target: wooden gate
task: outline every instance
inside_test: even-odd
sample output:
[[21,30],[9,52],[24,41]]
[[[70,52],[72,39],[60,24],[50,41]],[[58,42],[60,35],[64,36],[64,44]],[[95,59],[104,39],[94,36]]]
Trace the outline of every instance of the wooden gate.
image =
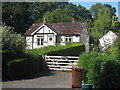
[[73,66],[77,65],[78,59],[80,57],[74,56],[51,56],[45,55],[45,60],[47,64],[47,66],[48,66],[50,70],[73,70],[71,69],[72,67]]

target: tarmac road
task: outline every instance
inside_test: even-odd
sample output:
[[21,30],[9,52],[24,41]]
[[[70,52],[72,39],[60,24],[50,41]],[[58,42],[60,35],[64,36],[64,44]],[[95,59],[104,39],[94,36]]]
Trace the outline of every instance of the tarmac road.
[[72,74],[71,72],[67,72],[53,71],[52,74],[47,75],[38,77],[33,79],[29,79],[19,80],[11,81],[3,82],[2,84],[2,88],[71,88],[72,78]]

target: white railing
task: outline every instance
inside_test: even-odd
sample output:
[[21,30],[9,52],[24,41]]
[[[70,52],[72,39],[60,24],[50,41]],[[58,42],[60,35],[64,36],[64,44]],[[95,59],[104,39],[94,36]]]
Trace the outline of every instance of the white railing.
[[51,56],[45,55],[45,60],[47,64],[47,65],[51,71],[52,70],[73,70],[71,68],[73,67],[71,66],[76,66],[77,65],[78,59],[80,57],[74,56]]

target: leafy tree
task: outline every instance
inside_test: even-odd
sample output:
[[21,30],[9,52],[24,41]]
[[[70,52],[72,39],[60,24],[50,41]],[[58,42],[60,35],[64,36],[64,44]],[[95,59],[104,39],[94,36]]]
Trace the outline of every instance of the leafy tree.
[[33,3],[18,2],[14,2],[10,3],[12,2],[7,3],[9,2],[4,2],[2,6],[2,22],[4,22],[7,26],[11,26],[14,27],[14,31],[19,33],[23,33],[25,32],[28,27],[29,29],[29,26],[33,23],[33,19],[32,12],[33,14],[33,10],[32,6],[33,8]]
[[1,26],[0,28],[2,29],[0,29],[2,33],[2,50],[4,53],[8,53],[9,55],[5,57],[9,57],[10,59],[10,56],[15,57],[19,55],[23,52],[24,52],[24,51],[26,47],[25,41],[24,37],[19,34],[13,32],[13,28],[5,26]]
[[43,18],[42,18],[45,13],[50,11],[50,12],[56,9],[57,8],[64,8],[67,4],[68,6],[68,2],[61,2],[63,3],[59,2],[34,2],[30,3],[26,2],[28,3],[24,2],[6,2],[2,3],[2,22],[3,22],[8,26],[10,26],[14,27],[14,31],[20,33],[25,33],[25,32],[31,25],[32,24],[35,22],[35,23],[39,20],[43,20]]
[[55,10],[51,12],[48,12],[43,16],[47,18],[47,22],[51,23],[60,22],[71,22],[71,18],[73,18],[74,17],[76,21],[85,22],[85,21],[89,21],[91,18],[91,16],[88,10],[80,5],[77,6],[73,4],[71,4],[67,5],[65,8],[61,8],[63,9],[58,8]]
[[115,32],[118,32],[120,28],[120,22],[119,22],[117,17],[116,16],[112,16],[112,19],[111,30]]
[[67,15],[68,14],[62,13],[64,12],[60,9],[57,9],[52,12],[48,12],[43,16],[47,18],[47,22],[50,23],[64,22],[70,22],[72,17]]
[[91,13],[93,18],[96,19],[98,18],[97,13],[98,15],[98,11],[102,8],[103,8],[103,7],[102,3],[96,3],[96,4],[91,6],[90,10],[90,14]]
[[43,2],[39,3],[41,2],[36,2],[34,6],[34,11],[33,15],[35,19],[35,22],[43,22],[43,15],[48,12],[51,12],[57,8],[64,8],[67,4],[68,6],[68,2],[49,2],[45,3],[47,2]]
[[109,30],[110,30],[111,23],[111,19],[110,15],[111,17],[110,13],[110,9],[105,7],[105,8],[100,9],[98,13],[98,18],[95,22],[94,20],[94,24],[91,30],[91,35],[93,39],[94,37],[94,42],[97,43],[98,43],[98,39],[102,36]]
[[116,8],[111,6],[110,4],[105,4],[102,6],[108,7],[110,9],[111,13],[112,16],[116,16],[115,12],[116,14]]
[[116,10],[115,7],[113,7],[109,4],[96,3],[96,4],[91,6],[90,11],[90,12],[95,20],[98,18],[98,14],[99,10],[105,7],[109,8],[112,16],[116,16],[115,12],[116,14]]

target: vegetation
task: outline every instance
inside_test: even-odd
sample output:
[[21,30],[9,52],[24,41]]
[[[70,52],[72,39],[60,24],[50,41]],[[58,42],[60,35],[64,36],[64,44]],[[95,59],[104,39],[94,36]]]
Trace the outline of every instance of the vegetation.
[[71,19],[74,17],[76,21],[80,21],[84,22],[90,19],[91,17],[91,15],[88,10],[84,7],[80,5],[77,6],[67,2],[32,2],[34,3],[16,2],[9,3],[7,2],[3,2],[2,5],[2,18],[3,24],[4,22],[7,26],[11,26],[14,27],[14,31],[20,33],[24,34],[29,27],[34,23],[43,23],[43,17],[45,17],[47,18],[47,22],[50,23],[69,22],[71,22]]
[[44,60],[42,56],[43,55],[47,53],[49,53],[55,51],[63,50],[63,52],[68,49],[68,51],[71,50],[70,48],[78,47],[79,46],[83,48],[82,50],[84,50],[84,44],[80,43],[69,43],[69,45],[65,46],[55,45],[57,46],[49,46],[33,50],[25,50],[26,46],[24,37],[19,34],[13,32],[11,27],[3,26],[0,27],[3,29],[0,29],[3,34],[2,39],[2,47],[3,45],[2,52],[3,52],[2,57],[3,55],[2,61],[3,59],[2,64],[3,70],[2,75],[3,73],[3,78],[1,79],[6,80],[22,79],[25,78],[32,78],[37,76],[42,72],[48,71],[48,69]]
[[[63,54],[59,51],[62,50],[63,50],[64,54],[66,53],[65,50],[71,50],[68,48],[77,47],[81,46],[83,48],[82,51],[84,51],[84,44],[82,43],[71,43],[70,45],[60,46],[62,45],[52,46],[48,46],[37,49],[29,50],[25,51],[28,53],[36,55],[43,55],[48,53],[49,54],[54,54],[54,55],[58,54]],[[55,52],[53,51],[57,51],[57,53]],[[80,52],[80,51],[78,48],[79,52]],[[68,51],[67,53],[69,53]],[[51,52],[52,53],[50,53],[50,52]],[[61,53],[59,53],[59,52],[60,52]],[[73,51],[73,53],[74,53],[74,52]]]
[[86,72],[83,74],[85,74],[84,77],[84,82],[87,83],[93,83],[95,88],[118,88],[120,83],[118,80],[120,79],[119,73],[120,65],[120,61],[118,55],[119,54],[118,51],[118,44],[117,44],[118,42],[116,41],[116,44],[108,49],[103,53],[96,51],[91,51],[90,53],[86,53],[86,52],[80,55],[78,65],[78,66],[82,67],[81,66],[85,68]]
[[116,10],[113,6],[112,8],[111,5],[106,4],[102,5],[101,3],[96,3],[98,4],[93,5],[90,10],[94,18],[93,23],[92,21],[92,25],[89,26],[90,33],[92,41],[91,43],[96,44],[98,46],[99,41],[98,43],[98,41],[100,37],[101,37],[109,31],[111,31],[118,32],[120,28],[120,22],[119,22],[117,17],[115,15]]
[[21,34],[18,34],[12,31],[14,30],[10,27],[4,26],[0,26],[1,30],[0,28],[0,32],[2,32],[2,52],[7,54],[5,58],[9,58],[10,59],[19,57],[19,54],[24,52],[26,47],[24,35],[23,37]]
[[[77,6],[67,2],[47,2],[49,3],[43,2],[26,3],[24,2],[17,2],[11,3],[5,2],[3,3],[2,4],[2,21],[7,26],[1,26],[0,33],[4,33],[2,35],[2,56],[3,62],[2,60],[3,74],[2,72],[3,80],[23,78],[28,78],[42,72],[42,70],[47,70],[47,68],[44,61],[42,57],[43,54],[60,55],[76,55],[80,54],[79,59],[78,66],[80,66],[84,67],[86,72],[85,71],[84,82],[87,83],[93,83],[96,89],[97,88],[118,88],[120,84],[120,75],[119,77],[120,71],[120,59],[119,54],[120,42],[119,44],[120,36],[119,38],[116,42],[114,46],[112,46],[105,50],[105,52],[101,53],[98,50],[98,43],[99,45],[98,39],[110,30],[117,33],[120,31],[120,23],[117,18],[115,12],[116,14],[116,9],[110,5],[108,4],[96,3],[94,6],[93,4],[90,10],[88,10],[84,7],[80,5]],[[87,22],[88,28],[91,38],[90,42],[94,49],[90,53],[85,53],[87,52],[81,53],[84,49],[84,45],[82,44],[77,43],[75,44],[67,43],[67,46],[62,46],[58,45],[54,46],[49,46],[33,50],[26,50],[25,40],[23,36],[21,34],[25,33],[28,28],[34,23],[42,23],[43,21],[43,17],[46,17],[48,23],[70,22],[71,22],[71,18],[75,18],[76,23],[77,22]],[[16,34],[18,33],[22,33],[20,34]],[[7,27],[10,26],[12,27]]]

